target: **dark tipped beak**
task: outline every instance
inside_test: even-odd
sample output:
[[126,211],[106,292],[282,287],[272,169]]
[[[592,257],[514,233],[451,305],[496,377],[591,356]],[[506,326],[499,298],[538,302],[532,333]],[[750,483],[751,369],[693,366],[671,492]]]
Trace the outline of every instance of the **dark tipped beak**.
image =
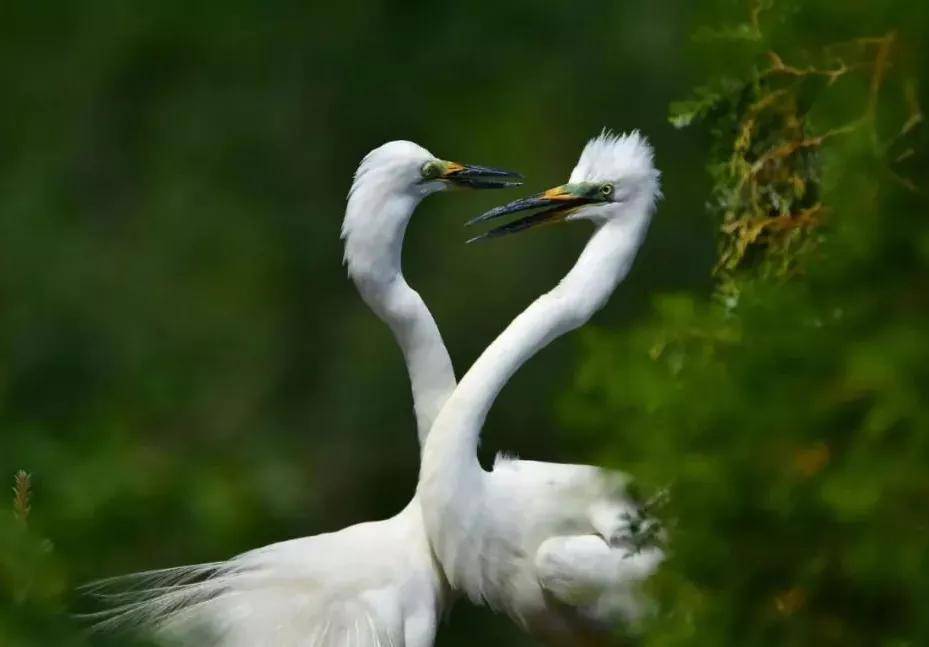
[[547,224],[554,224],[563,221],[571,211],[560,206],[544,210],[509,223],[492,229],[484,233],[469,239],[465,242],[471,243],[486,239],[494,238],[520,232],[528,229]]
[[514,172],[485,166],[461,164],[453,162],[447,162],[447,169],[441,177],[453,184],[464,188],[481,189],[494,189],[515,187],[522,185],[522,176]]
[[577,207],[597,201],[596,195],[587,186],[570,184],[557,187],[536,195],[516,200],[493,209],[467,222],[468,226],[498,218],[513,213],[540,208],[544,210],[490,230],[467,241],[469,243],[488,238],[493,238],[522,231],[542,225],[563,222]]

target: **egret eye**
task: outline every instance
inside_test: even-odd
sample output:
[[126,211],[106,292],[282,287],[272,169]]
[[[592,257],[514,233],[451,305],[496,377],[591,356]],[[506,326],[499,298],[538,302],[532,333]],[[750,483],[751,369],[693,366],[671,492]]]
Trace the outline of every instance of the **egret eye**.
[[438,164],[430,161],[424,164],[421,169],[421,174],[423,178],[429,180],[438,178],[441,174],[441,170]]
[[613,184],[607,183],[600,186],[599,192],[603,198],[609,198],[612,196],[614,189]]

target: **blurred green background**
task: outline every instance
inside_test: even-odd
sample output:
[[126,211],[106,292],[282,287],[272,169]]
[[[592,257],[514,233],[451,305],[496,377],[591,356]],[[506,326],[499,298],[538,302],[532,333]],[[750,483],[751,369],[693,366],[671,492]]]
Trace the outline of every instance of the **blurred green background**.
[[[26,524],[0,509],[0,645],[124,644],[123,639],[83,635],[69,613],[95,609],[73,587],[102,576],[225,558],[260,545],[392,515],[404,506],[415,488],[418,455],[406,371],[388,331],[362,304],[342,268],[339,228],[352,173],[364,153],[389,139],[412,139],[444,158],[518,169],[531,192],[565,180],[584,142],[602,128],[641,129],[653,141],[666,195],[634,270],[588,332],[556,342],[515,377],[492,410],[481,450],[487,460],[499,449],[542,460],[602,462],[630,470],[649,488],[671,484],[676,554],[655,591],[664,609],[641,640],[657,644],[927,644],[929,638],[929,455],[926,420],[929,237],[922,195],[881,175],[866,135],[852,135],[805,165],[804,177],[847,226],[817,229],[817,270],[772,278],[754,266],[714,275],[719,248],[721,160],[745,104],[703,90],[702,127],[674,129],[667,108],[699,84],[746,89],[771,46],[796,63],[825,44],[898,30],[893,88],[925,106],[927,9],[892,0],[835,7],[825,2],[534,3],[234,2],[209,5],[167,2],[5,3],[0,14],[0,476],[11,485],[17,469],[31,473],[32,505]],[[405,273],[433,310],[460,375],[505,324],[568,269],[588,233],[582,225],[466,248],[462,221],[516,194],[483,192],[433,196],[417,210],[405,246]],[[532,644],[501,617],[461,602],[439,634],[438,645]],[[811,132],[824,132],[858,93],[796,90]],[[796,451],[812,451],[813,475],[777,480]],[[825,333],[808,331],[808,322],[839,310],[856,314]],[[924,188],[925,157],[917,154],[911,185]],[[686,343],[690,336],[729,343],[726,351]],[[912,112],[901,107],[882,132],[898,128]],[[755,33],[754,8],[770,31]],[[671,337],[673,354],[653,351]],[[837,375],[859,379],[839,389]],[[781,455],[765,441],[781,437]]]

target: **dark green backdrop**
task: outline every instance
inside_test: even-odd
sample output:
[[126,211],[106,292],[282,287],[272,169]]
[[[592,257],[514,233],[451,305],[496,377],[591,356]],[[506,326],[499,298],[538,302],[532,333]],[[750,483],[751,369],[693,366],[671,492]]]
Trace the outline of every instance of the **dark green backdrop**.
[[[445,158],[517,169],[526,175],[526,192],[564,181],[585,141],[605,127],[642,130],[653,141],[666,195],[634,271],[593,325],[619,334],[652,314],[652,294],[683,293],[700,304],[711,302],[717,221],[705,213],[712,186],[706,168],[714,136],[701,129],[676,130],[668,123],[668,105],[728,63],[691,40],[700,25],[744,21],[747,9],[741,2],[423,3],[351,2],[14,2],[0,7],[0,481],[10,483],[19,468],[31,473],[33,494],[26,535],[20,522],[0,520],[0,645],[86,644],[67,614],[95,608],[72,591],[87,580],[127,572],[224,558],[263,544],[393,515],[409,500],[416,482],[417,449],[405,368],[389,334],[359,300],[342,267],[339,228],[352,173],[364,153],[389,139],[410,138]],[[465,246],[464,220],[516,193],[444,194],[426,200],[415,216],[405,247],[405,274],[433,309],[459,374],[515,314],[564,274],[584,241],[586,226],[555,228],[478,246]],[[589,382],[624,384],[623,356],[611,354],[618,342],[573,336],[554,344],[516,376],[492,410],[481,451],[487,460],[499,449],[542,460],[624,462],[626,449],[658,480],[664,455],[617,439],[616,416],[640,417],[629,427],[647,436],[647,407],[599,397]],[[877,3],[870,9],[830,9],[824,1],[811,16],[787,12],[778,27],[795,35],[796,52],[819,38],[877,34],[901,21],[900,2]],[[505,619],[461,603],[440,633],[439,645],[530,645]],[[673,381],[658,379],[647,394],[680,393]],[[653,339],[632,337],[631,352],[643,355]],[[704,391],[693,390],[695,401],[712,401]]]
[[[640,309],[652,289],[707,285],[713,234],[701,212],[703,174],[694,135],[675,133],[665,120],[666,103],[689,88],[684,56],[690,3],[566,5],[542,9],[537,3],[235,2],[210,5],[172,2],[11,3],[0,10],[2,99],[0,117],[0,474],[7,483],[20,467],[32,473],[34,493],[30,527],[54,544],[53,589],[123,572],[224,558],[257,545],[392,515],[412,496],[417,470],[417,448],[405,369],[390,335],[359,300],[341,265],[340,223],[352,172],[365,152],[389,139],[410,138],[446,158],[515,168],[525,173],[530,192],[565,180],[585,140],[603,128],[640,129],[654,139],[668,197],[632,279],[599,318],[601,325],[619,326]],[[417,213],[406,243],[405,270],[439,321],[459,374],[510,319],[568,268],[585,235],[584,226],[467,248],[463,220],[512,195],[464,193],[432,197]],[[493,411],[483,449],[488,457],[500,448],[551,461],[585,458],[562,448],[552,415],[554,398],[572,382],[574,339],[557,344],[514,381]],[[484,636],[515,645],[521,640],[507,622],[462,604],[443,633],[443,644],[472,644]],[[42,621],[36,637],[67,633]],[[0,622],[23,624],[22,609]]]

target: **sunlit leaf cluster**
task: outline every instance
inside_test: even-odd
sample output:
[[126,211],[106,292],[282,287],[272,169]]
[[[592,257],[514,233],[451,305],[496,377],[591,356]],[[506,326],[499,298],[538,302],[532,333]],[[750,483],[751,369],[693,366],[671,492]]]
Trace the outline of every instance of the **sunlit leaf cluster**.
[[[720,223],[719,249],[715,269],[723,293],[738,291],[732,276],[738,271],[749,269],[754,277],[784,277],[802,269],[802,263],[819,239],[818,231],[830,211],[821,198],[820,151],[831,139],[863,131],[869,135],[878,156],[887,156],[904,141],[904,152],[884,162],[898,163],[915,154],[910,138],[923,119],[913,79],[908,79],[902,95],[889,97],[884,86],[897,36],[893,33],[823,46],[811,64],[791,65],[776,51],[768,49],[745,80],[724,77],[696,89],[691,99],[672,103],[669,119],[679,129],[699,122],[708,125],[714,140],[708,168],[713,180],[713,192],[707,208],[714,221]],[[895,131],[884,134],[880,131],[878,108],[906,101],[906,116]],[[815,108],[830,101],[830,94],[851,99],[841,110],[825,114]],[[762,40],[757,14],[744,30]],[[704,39],[734,39],[730,32],[710,32]],[[912,179],[897,175],[898,182],[912,190],[919,190]],[[855,87],[866,84],[867,91],[856,94]]]

